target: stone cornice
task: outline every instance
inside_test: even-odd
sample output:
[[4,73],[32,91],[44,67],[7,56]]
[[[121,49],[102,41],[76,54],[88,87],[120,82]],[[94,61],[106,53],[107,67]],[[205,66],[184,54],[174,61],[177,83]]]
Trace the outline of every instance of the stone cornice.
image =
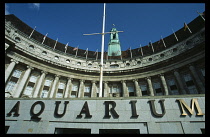
[[[10,23],[6,23],[5,26],[5,31],[9,29],[10,33],[5,33],[5,38],[11,38],[15,44],[15,48],[25,53],[30,56],[32,56],[45,62],[62,67],[74,70],[89,72],[99,73],[99,62],[88,60],[87,62],[85,59],[77,58],[72,57],[62,53],[56,52],[51,48],[44,45],[36,41],[37,40],[30,39],[23,33],[19,31],[15,28]],[[161,62],[179,55],[180,54],[188,50],[205,41],[205,37],[200,34],[205,32],[205,28],[204,28],[200,30],[200,31],[184,40],[184,41],[178,43],[165,50],[155,54],[143,57],[139,56],[138,58],[136,57],[132,59],[122,61],[122,60],[117,61],[117,63],[112,63],[115,61],[106,61],[106,63],[104,66],[104,73],[116,73],[134,71],[137,69],[141,69],[148,66]],[[110,65],[113,64],[117,64],[120,66],[116,68],[111,68]],[[55,60],[55,56],[59,56],[59,60]],[[34,49],[32,49],[28,46],[33,45]],[[19,37],[20,41],[17,42],[16,38]],[[43,51],[47,53],[47,55],[43,55]],[[126,63],[129,63],[129,66],[126,66]],[[69,58],[70,62],[68,63],[67,61]],[[163,55],[162,57],[160,56]],[[139,64],[137,63],[140,62]],[[79,64],[81,65],[76,65]]]

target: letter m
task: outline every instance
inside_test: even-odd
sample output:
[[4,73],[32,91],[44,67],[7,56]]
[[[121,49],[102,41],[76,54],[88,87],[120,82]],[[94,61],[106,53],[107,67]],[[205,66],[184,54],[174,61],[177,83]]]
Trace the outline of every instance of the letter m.
[[193,114],[194,110],[194,106],[196,106],[198,112],[197,115],[201,115],[200,116],[205,114],[201,112],[203,111],[201,110],[200,107],[198,103],[198,99],[197,98],[193,98],[191,102],[191,108],[189,107],[183,99],[175,99],[179,101],[182,111],[182,114],[180,115],[186,116],[187,114],[185,111],[184,107],[188,110],[191,115]]

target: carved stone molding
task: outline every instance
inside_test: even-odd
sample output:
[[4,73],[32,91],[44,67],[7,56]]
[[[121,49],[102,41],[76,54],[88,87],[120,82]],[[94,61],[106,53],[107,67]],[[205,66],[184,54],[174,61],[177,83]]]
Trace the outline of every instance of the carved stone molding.
[[17,64],[20,62],[14,59],[11,59],[11,62],[15,62]]
[[33,67],[28,65],[27,68],[33,70],[35,68]]

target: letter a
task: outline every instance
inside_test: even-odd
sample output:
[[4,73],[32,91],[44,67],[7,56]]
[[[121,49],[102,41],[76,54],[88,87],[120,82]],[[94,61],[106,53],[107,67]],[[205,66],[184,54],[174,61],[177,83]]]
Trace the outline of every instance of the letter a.
[[88,106],[87,101],[84,103],[84,105],[79,115],[77,115],[77,118],[82,118],[82,115],[80,114],[85,113],[85,118],[91,118],[93,116],[91,115],[90,114]]
[[18,101],[14,106],[8,114],[7,112],[7,116],[11,116],[11,113],[14,112],[13,116],[19,116],[19,112],[18,114],[19,110],[20,101]]

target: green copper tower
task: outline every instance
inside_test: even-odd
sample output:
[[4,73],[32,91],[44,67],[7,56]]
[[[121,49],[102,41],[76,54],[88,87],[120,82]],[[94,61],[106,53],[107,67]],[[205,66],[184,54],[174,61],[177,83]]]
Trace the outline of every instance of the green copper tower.
[[108,56],[121,56],[121,48],[119,38],[118,32],[116,28],[112,28],[110,36],[110,40],[108,46]]

